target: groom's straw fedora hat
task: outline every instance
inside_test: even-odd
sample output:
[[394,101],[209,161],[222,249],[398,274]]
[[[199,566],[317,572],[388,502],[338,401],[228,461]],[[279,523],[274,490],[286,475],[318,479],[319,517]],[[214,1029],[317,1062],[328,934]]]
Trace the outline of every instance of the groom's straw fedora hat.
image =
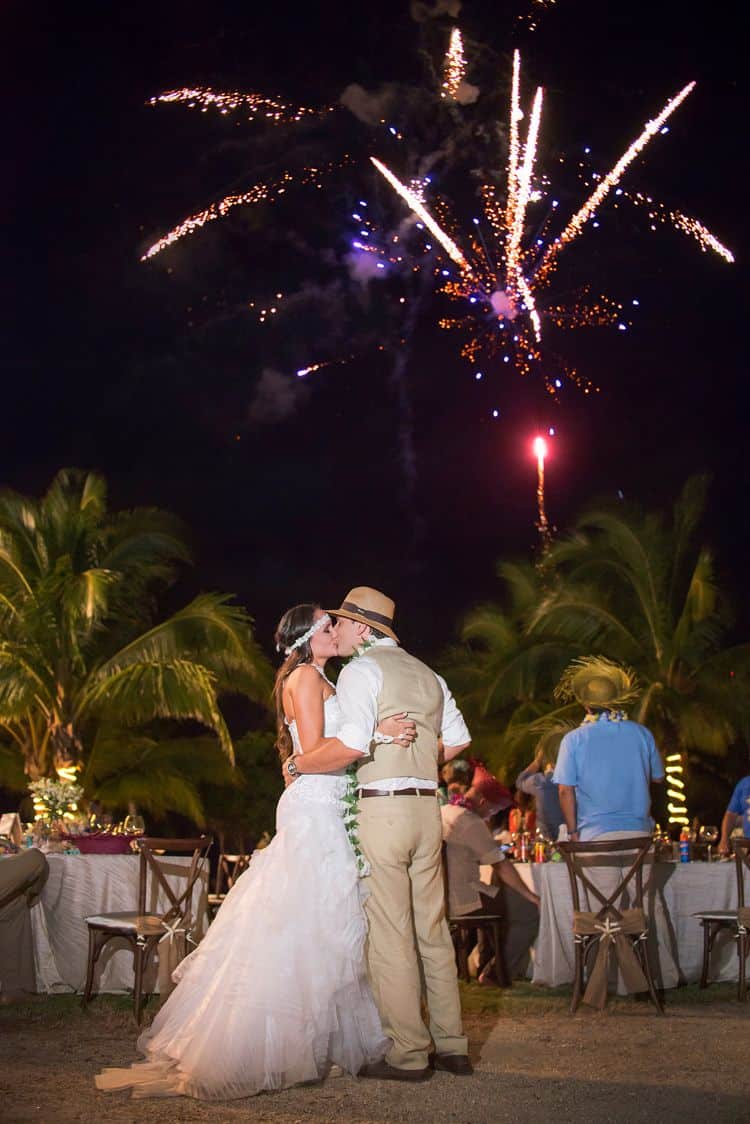
[[380,592],[370,587],[355,587],[349,591],[339,609],[327,609],[326,612],[335,617],[344,617],[374,627],[397,642],[399,641],[392,627],[395,610],[395,602]]

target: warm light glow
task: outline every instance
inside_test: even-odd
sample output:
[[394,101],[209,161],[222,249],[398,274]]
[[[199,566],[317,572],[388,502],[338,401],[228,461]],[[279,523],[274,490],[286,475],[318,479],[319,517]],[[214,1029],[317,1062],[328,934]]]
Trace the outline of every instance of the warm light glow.
[[539,436],[534,439],[533,446],[534,454],[539,460],[543,460],[547,457],[548,449],[547,443],[543,437]]

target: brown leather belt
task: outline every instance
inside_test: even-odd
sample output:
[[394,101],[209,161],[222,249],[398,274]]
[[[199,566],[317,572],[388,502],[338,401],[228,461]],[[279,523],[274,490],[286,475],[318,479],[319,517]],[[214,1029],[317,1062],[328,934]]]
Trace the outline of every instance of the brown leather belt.
[[375,797],[387,797],[404,795],[415,796],[424,796],[435,797],[436,793],[436,789],[412,788],[398,789],[393,791],[387,790],[366,788],[359,790],[359,796],[364,798]]

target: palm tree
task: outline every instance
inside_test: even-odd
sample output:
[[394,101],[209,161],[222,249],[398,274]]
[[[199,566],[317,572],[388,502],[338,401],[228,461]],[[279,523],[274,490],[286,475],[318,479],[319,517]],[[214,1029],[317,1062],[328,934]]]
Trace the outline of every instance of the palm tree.
[[517,762],[520,745],[527,753],[530,745],[544,730],[576,721],[581,709],[574,704],[561,707],[553,702],[552,691],[565,666],[576,656],[599,654],[633,667],[644,690],[632,716],[650,728],[664,753],[691,753],[691,760],[723,755],[744,733],[745,700],[750,679],[750,645],[725,646],[732,619],[727,602],[717,585],[713,557],[700,538],[699,529],[706,502],[708,479],[699,475],[687,481],[670,518],[628,509],[595,508],[580,519],[572,535],[551,547],[543,576],[535,581],[531,567],[499,567],[510,590],[510,611],[488,606],[474,611],[465,622],[462,634],[471,646],[464,654],[465,673],[453,654],[458,699],[471,711],[478,701],[480,724],[497,724],[495,760]]
[[191,719],[212,731],[229,760],[233,756],[232,742],[219,705],[219,694],[236,691],[266,705],[270,690],[271,670],[253,637],[250,617],[224,594],[201,594],[164,621],[157,620],[157,596],[175,580],[179,564],[190,560],[181,527],[175,517],[153,508],[114,513],[107,512],[105,481],[96,474],[67,469],[57,474],[45,496],[39,501],[8,491],[0,494],[0,728],[21,754],[27,776],[36,779],[65,764],[82,764],[100,726],[142,727],[158,718]]

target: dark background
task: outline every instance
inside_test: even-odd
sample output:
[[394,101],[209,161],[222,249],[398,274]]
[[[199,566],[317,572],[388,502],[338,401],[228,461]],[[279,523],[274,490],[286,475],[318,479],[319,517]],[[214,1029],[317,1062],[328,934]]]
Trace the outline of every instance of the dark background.
[[[624,181],[702,219],[738,256],[732,267],[666,227],[651,234],[642,212],[617,212],[567,250],[559,275],[578,282],[590,275],[613,297],[641,300],[632,331],[568,335],[564,353],[603,388],[588,398],[567,389],[557,408],[535,382],[495,367],[478,385],[430,309],[413,333],[407,374],[418,466],[412,493],[404,486],[396,440],[403,417],[385,362],[372,355],[311,375],[294,411],[278,422],[254,423],[252,408],[263,366],[290,371],[295,322],[285,324],[275,363],[259,324],[236,311],[238,291],[251,299],[302,283],[312,260],[295,233],[335,226],[334,199],[323,192],[210,226],[145,266],[138,258],[148,244],[186,215],[258,179],[258,148],[242,148],[258,127],[177,107],[146,108],[147,98],[171,86],[196,85],[258,91],[315,106],[335,101],[347,83],[425,82],[420,49],[447,24],[417,24],[406,2],[295,4],[144,4],[125,5],[8,5],[3,14],[2,274],[4,294],[2,484],[37,495],[62,465],[96,468],[108,477],[112,508],[149,504],[177,511],[190,528],[197,564],[174,593],[179,601],[204,588],[232,591],[254,616],[267,651],[274,624],[288,604],[313,598],[332,604],[356,583],[379,586],[397,598],[401,639],[424,655],[452,636],[461,612],[496,591],[496,559],[528,554],[535,544],[535,466],[529,445],[538,426],[557,427],[547,472],[549,517],[563,530],[587,501],[602,495],[666,508],[691,472],[714,473],[706,533],[718,552],[721,577],[738,603],[740,632],[750,623],[743,592],[747,549],[745,363],[745,109],[739,4],[703,11],[698,20],[679,2],[606,4],[560,0],[531,35],[515,17],[530,7],[482,0],[464,4],[459,22],[468,39],[495,52],[503,105],[513,45],[523,49],[527,98],[538,80],[547,89],[541,160],[590,145],[603,172],[670,96],[693,77],[699,86]],[[334,155],[348,140],[348,123],[316,139]],[[569,184],[562,203],[570,214],[584,194]]]

